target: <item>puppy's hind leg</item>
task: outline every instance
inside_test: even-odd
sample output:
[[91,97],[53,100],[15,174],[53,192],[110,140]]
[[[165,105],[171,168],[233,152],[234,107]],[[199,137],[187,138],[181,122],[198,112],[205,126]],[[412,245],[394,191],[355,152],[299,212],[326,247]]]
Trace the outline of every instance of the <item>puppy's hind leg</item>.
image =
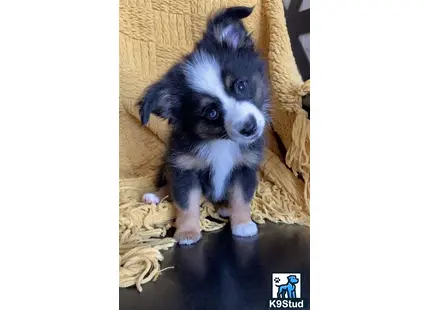
[[158,204],[163,199],[167,196],[170,196],[170,191],[168,185],[166,169],[166,167],[164,163],[160,168],[159,172],[158,172],[156,181],[156,185],[158,189],[157,192],[153,193],[145,193],[142,198],[142,201],[148,204]]
[[225,202],[214,204],[216,210],[219,216],[223,218],[229,218],[231,215],[232,211],[231,209],[228,205],[228,201],[225,201]]
[[165,197],[170,195],[170,190],[169,192],[168,186],[165,186],[161,188],[156,192],[154,193],[145,193],[143,196],[142,201],[148,204],[158,204]]

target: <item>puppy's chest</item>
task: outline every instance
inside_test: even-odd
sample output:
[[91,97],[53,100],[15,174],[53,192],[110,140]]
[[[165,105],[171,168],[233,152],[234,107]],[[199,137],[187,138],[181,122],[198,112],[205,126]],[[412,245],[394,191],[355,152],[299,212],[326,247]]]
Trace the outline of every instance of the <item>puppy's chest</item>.
[[209,180],[211,191],[211,195],[215,200],[220,199],[224,196],[227,178],[228,179],[231,174],[232,170],[237,166],[243,165],[250,166],[258,164],[258,155],[250,151],[242,151],[237,143],[229,140],[217,140],[202,144],[192,153],[178,156],[175,161],[177,167],[188,170],[205,171],[209,171]]
[[195,156],[197,161],[204,163],[206,167],[211,168],[211,170],[220,171],[222,174],[224,170],[229,171],[233,169],[233,167],[243,161],[244,161],[244,155],[237,144],[231,141],[227,140],[218,140],[220,141],[209,142],[202,145],[197,149]]
[[202,145],[199,149],[196,155],[197,159],[205,163],[205,167],[209,169],[210,182],[212,189],[212,195],[215,200],[221,199],[224,196],[227,178],[229,177],[234,167],[238,165],[244,161],[244,155],[237,144],[231,141],[225,140],[221,140]]

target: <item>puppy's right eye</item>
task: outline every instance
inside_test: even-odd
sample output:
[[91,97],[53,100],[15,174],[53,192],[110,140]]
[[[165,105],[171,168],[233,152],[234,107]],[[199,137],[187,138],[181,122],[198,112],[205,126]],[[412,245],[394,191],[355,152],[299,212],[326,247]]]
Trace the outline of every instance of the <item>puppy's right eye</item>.
[[210,120],[214,120],[218,118],[219,114],[220,113],[216,110],[212,108],[210,108],[205,111],[205,117]]

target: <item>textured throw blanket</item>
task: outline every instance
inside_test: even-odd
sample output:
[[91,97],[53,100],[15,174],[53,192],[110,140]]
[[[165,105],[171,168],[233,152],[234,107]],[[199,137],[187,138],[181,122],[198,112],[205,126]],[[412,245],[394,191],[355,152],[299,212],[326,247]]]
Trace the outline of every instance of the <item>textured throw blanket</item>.
[[[120,85],[119,120],[120,139],[119,224],[119,245],[120,287],[136,286],[141,291],[143,283],[157,279],[164,267],[170,268],[175,266],[162,266],[162,251],[175,245],[175,240],[166,237],[166,231],[174,225],[175,211],[170,202],[162,202],[157,207],[141,203],[142,193],[154,190],[154,177],[161,162],[169,129],[166,122],[152,115],[148,126],[141,126],[136,103],[146,86],[155,81],[179,58],[192,50],[194,44],[201,36],[208,16],[221,7],[242,5],[255,6],[254,13],[243,21],[269,64],[272,98],[271,108],[272,126],[268,126],[265,156],[260,169],[260,183],[252,204],[252,219],[259,224],[264,224],[266,220],[274,222],[293,223],[309,226],[309,121],[305,112],[301,107],[302,97],[309,92],[309,81],[302,81],[294,60],[286,27],[282,0],[120,0]],[[207,231],[220,229],[226,224],[217,216],[211,203],[201,201],[201,229]]]

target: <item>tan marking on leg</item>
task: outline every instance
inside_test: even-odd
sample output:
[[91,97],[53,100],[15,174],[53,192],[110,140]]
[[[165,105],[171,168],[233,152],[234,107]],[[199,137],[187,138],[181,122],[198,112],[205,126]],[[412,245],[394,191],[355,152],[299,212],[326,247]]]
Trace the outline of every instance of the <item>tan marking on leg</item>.
[[195,188],[189,192],[187,209],[176,207],[177,212],[176,225],[176,231],[174,237],[179,243],[181,245],[189,245],[195,243],[200,240],[201,236],[200,221],[200,209],[201,189]]
[[244,201],[243,192],[240,186],[234,183],[229,199],[229,203],[231,208],[231,219],[232,225],[242,224],[251,221],[250,210],[250,204]]
[[245,237],[255,235],[258,230],[255,223],[251,219],[250,207],[250,203],[245,201],[243,197],[243,193],[242,188],[238,184],[234,184],[229,198],[229,203],[231,207],[231,216],[230,216],[232,231],[234,235]]

